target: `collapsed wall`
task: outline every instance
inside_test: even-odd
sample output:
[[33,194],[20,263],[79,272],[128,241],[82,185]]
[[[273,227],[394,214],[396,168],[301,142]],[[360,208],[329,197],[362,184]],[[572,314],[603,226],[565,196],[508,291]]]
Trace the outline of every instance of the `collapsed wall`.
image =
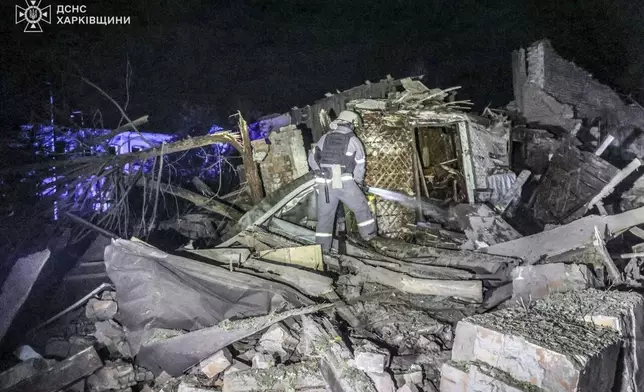
[[644,126],[644,109],[636,105],[627,105],[614,90],[593,78],[591,74],[573,63],[564,59],[558,55],[548,40],[543,40],[535,43],[527,49],[519,49],[513,53],[513,80],[515,100],[519,111],[529,123],[548,128],[569,131],[573,129],[578,121],[582,120],[588,127],[596,125],[616,138],[615,144],[632,155],[644,148],[644,137],[639,136]]
[[302,131],[293,125],[281,128],[270,133],[268,137],[268,142],[264,139],[256,140],[252,142],[253,150],[253,160],[259,163],[260,170],[264,187],[267,194],[271,194],[283,186],[304,175],[309,171],[306,152],[304,146]]

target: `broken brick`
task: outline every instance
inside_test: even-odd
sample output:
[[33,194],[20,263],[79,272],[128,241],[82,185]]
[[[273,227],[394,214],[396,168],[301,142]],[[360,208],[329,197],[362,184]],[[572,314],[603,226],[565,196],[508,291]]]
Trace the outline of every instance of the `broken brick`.
[[232,363],[232,356],[228,350],[229,349],[224,349],[217,352],[208,358],[200,362],[199,368],[207,377],[212,379],[230,367]]
[[113,301],[109,300],[100,300],[92,298],[88,302],[86,308],[86,317],[91,320],[98,321],[103,321],[111,319],[116,315],[118,308],[117,303]]
[[293,337],[288,329],[281,323],[277,323],[269,328],[262,336],[259,341],[259,345],[264,352],[278,356],[282,361],[288,357],[295,348],[298,342],[298,340]]
[[387,350],[379,348],[374,344],[366,340],[356,340],[354,340],[355,349],[354,347],[355,367],[365,372],[380,373],[384,372],[389,363],[390,355]]
[[252,367],[258,369],[267,369],[275,365],[275,361],[273,356],[269,354],[260,353],[256,353],[252,359]]

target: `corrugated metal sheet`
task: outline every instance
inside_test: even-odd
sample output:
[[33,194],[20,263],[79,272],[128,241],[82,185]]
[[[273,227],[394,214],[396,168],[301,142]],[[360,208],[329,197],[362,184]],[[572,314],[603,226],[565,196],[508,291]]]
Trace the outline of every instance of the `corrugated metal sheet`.
[[487,178],[487,187],[492,190],[492,193],[490,201],[493,205],[494,204],[498,203],[509,190],[516,181],[518,176],[513,172],[507,172],[489,175]]

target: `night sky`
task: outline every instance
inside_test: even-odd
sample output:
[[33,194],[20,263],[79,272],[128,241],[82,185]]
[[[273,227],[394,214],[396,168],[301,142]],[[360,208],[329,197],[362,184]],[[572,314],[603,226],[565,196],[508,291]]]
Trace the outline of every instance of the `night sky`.
[[89,15],[131,16],[130,26],[43,25],[44,34],[26,34],[14,22],[14,6],[25,0],[3,1],[0,64],[0,123],[5,134],[22,122],[47,120],[48,81],[53,82],[58,123],[64,124],[70,110],[82,110],[87,120],[99,108],[106,127],[114,127],[120,118],[112,105],[78,78],[79,74],[101,86],[122,104],[126,100],[125,77],[128,58],[132,71],[128,112],[133,118],[150,113],[153,121],[147,128],[167,132],[202,129],[210,123],[227,124],[227,116],[238,109],[251,118],[309,104],[330,91],[346,89],[369,80],[377,80],[388,74],[397,77],[423,73],[428,87],[464,86],[458,98],[471,98],[479,107],[505,105],[512,99],[510,51],[541,38],[550,38],[559,53],[581,65],[603,81],[625,93],[637,93],[644,85],[644,2],[628,0],[536,0],[532,1],[482,0],[369,1],[309,0],[220,1],[215,4],[199,0],[139,0],[47,2],[41,4],[85,4]]

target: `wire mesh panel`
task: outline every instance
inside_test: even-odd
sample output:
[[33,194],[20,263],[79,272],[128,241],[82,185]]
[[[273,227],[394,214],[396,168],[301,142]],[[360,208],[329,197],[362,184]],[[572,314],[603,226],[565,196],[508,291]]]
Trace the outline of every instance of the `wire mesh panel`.
[[[365,182],[367,186],[387,189],[404,193],[408,195],[414,195],[414,181],[412,160],[413,156],[413,130],[402,127],[389,126],[384,124],[382,113],[374,111],[360,111],[363,121],[363,126],[355,132],[364,145],[366,156],[366,175]],[[376,197],[376,218],[380,235],[392,238],[406,238],[409,232],[407,225],[415,222],[415,212],[397,203]]]

